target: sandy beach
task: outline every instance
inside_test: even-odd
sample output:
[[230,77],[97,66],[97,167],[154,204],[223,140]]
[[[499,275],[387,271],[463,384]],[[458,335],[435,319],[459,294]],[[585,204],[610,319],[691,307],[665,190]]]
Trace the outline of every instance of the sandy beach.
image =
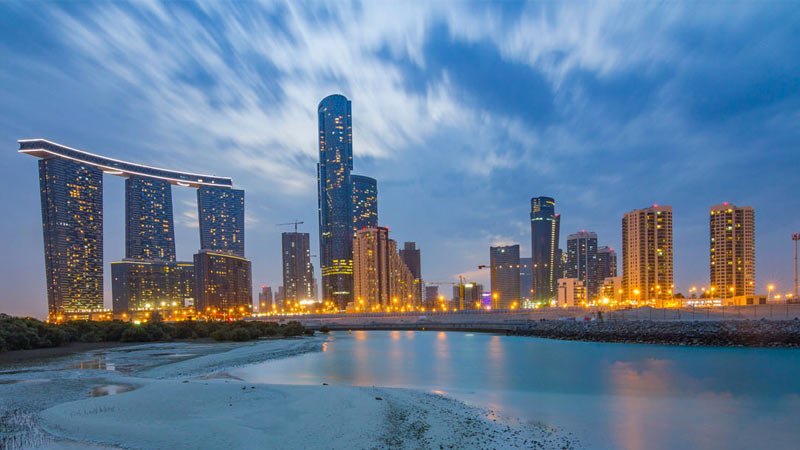
[[151,344],[97,350],[31,366],[21,364],[0,366],[1,445],[7,448],[71,449],[76,448],[186,449],[209,448],[245,449],[256,448],[541,448],[578,448],[573,439],[550,427],[496,416],[488,412],[436,394],[402,389],[329,385],[303,386],[246,383],[228,374],[228,369],[322,349],[323,338],[315,337],[239,344],[183,343]]

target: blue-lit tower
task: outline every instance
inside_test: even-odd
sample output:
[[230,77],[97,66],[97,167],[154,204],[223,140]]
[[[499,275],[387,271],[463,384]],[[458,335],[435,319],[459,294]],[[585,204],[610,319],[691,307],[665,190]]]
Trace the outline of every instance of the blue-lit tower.
[[532,247],[531,268],[533,275],[532,283],[533,291],[533,296],[536,301],[549,301],[555,298],[558,275],[557,270],[560,264],[557,257],[560,227],[560,216],[555,213],[555,202],[553,198],[547,197],[533,197],[531,201],[531,231]]
[[166,180],[156,178],[139,176],[131,176],[125,180],[126,194],[126,259],[174,261],[176,253],[175,246],[173,213],[171,184]]
[[59,320],[66,315],[78,318],[88,318],[91,313],[103,310],[103,204],[102,171],[88,164],[49,155],[40,155],[39,169],[48,305],[50,318]]
[[340,309],[344,309],[353,298],[353,189],[351,176],[352,166],[352,143],[351,102],[343,95],[332,95],[323,99],[318,107],[319,143],[318,185],[318,205],[320,240],[320,258],[322,274],[322,300],[334,302]]
[[378,197],[377,180],[370,177],[358,175],[351,175],[353,194],[353,224],[354,232],[364,228],[373,228],[378,226]]
[[207,186],[200,186],[197,192],[199,225],[200,229],[201,249],[225,252],[241,257],[245,257],[244,212],[244,191],[225,187]]

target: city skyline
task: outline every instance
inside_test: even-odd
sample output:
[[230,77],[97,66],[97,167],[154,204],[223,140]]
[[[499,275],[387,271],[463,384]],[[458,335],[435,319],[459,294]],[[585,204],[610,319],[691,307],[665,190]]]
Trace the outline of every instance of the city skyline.
[[[557,199],[562,235],[581,228],[596,231],[605,245],[622,250],[619,221],[625,212],[658,202],[674,207],[675,289],[686,294],[689,286],[708,286],[708,207],[725,201],[753,206],[758,213],[756,291],[762,293],[771,281],[784,293],[792,289],[792,232],[798,232],[798,199],[790,194],[797,131],[792,125],[798,104],[796,84],[786,83],[798,63],[772,55],[739,51],[771,17],[797,17],[794,9],[765,11],[736,4],[742,21],[728,25],[710,10],[669,9],[688,28],[712,40],[706,44],[691,43],[692,53],[703,57],[720,52],[715,68],[732,75],[733,94],[688,64],[668,70],[676,52],[688,54],[689,45],[663,36],[635,44],[632,53],[605,38],[598,43],[597,60],[580,51],[585,43],[569,41],[556,31],[570,25],[567,16],[608,26],[620,12],[612,6],[594,6],[583,13],[566,4],[531,7],[484,5],[455,11],[414,6],[411,13],[433,18],[402,48],[388,26],[370,42],[343,52],[379,72],[359,72],[358,65],[300,65],[301,61],[327,61],[327,56],[302,54],[301,46],[322,36],[351,36],[350,17],[301,14],[282,33],[302,37],[293,63],[256,53],[279,73],[261,73],[264,81],[232,74],[189,50],[187,56],[207,64],[186,64],[186,72],[133,50],[150,29],[164,29],[179,16],[202,24],[208,13],[239,23],[249,20],[222,7],[214,14],[180,5],[164,5],[165,15],[133,5],[49,5],[38,15],[29,5],[4,5],[4,58],[27,63],[0,69],[9,89],[3,94],[0,139],[9,146],[0,156],[6,203],[12,206],[0,224],[8,252],[20,256],[3,268],[0,311],[43,316],[45,292],[41,235],[38,227],[20,227],[41,221],[33,160],[13,152],[15,139],[41,136],[116,157],[171,168],[176,160],[189,160],[188,170],[230,174],[248,194],[248,257],[253,258],[253,284],[279,286],[280,232],[272,224],[298,218],[312,235],[311,249],[319,247],[314,233],[316,129],[314,105],[327,94],[342,93],[353,101],[356,173],[369,174],[381,184],[381,223],[389,225],[398,242],[415,241],[424,251],[424,279],[451,280],[459,273],[488,286],[488,271],[476,272],[491,245],[521,244],[521,257],[529,257],[528,201],[543,194]],[[492,22],[481,36],[449,35],[438,27],[490,15],[496,7],[498,20],[514,27],[514,15],[546,17],[544,33],[564,45],[567,58],[547,63],[552,47],[527,59],[497,40]],[[125,255],[122,180],[105,181],[103,261],[120,261]],[[197,212],[192,197],[176,188],[173,200],[177,261],[189,261],[197,248]],[[678,31],[674,22],[658,19],[658,8],[634,8],[634,28]],[[465,76],[449,53],[489,62],[500,78],[481,72]],[[92,70],[109,80],[94,87],[102,96],[76,84],[70,74]],[[104,13],[138,24],[127,38],[99,21]],[[130,61],[123,55],[144,55],[144,67],[158,67],[165,76],[156,78],[136,68],[122,81]],[[797,44],[789,26],[780,26],[756,40],[776,40],[793,49]],[[187,48],[188,35],[172,29],[161,43],[171,50]],[[368,5],[353,21],[376,26],[384,23]],[[299,69],[313,84],[306,90],[280,75]],[[223,27],[218,38],[232,44],[234,54],[247,53],[244,44]],[[253,7],[252,16],[268,22],[281,14]],[[189,103],[208,81],[214,86],[200,104]],[[395,16],[400,35],[413,25],[400,11]],[[738,183],[735,178],[764,174],[768,182]],[[103,286],[106,307],[111,302],[108,265]],[[578,127],[569,139],[563,132],[578,123],[595,123],[597,128]],[[62,76],[47,70],[54,62],[64,68]],[[299,32],[316,23],[322,29],[306,35]],[[280,36],[269,35],[269,45],[281,46]],[[34,107],[46,101],[57,114]],[[727,173],[730,177],[707,177],[712,173]],[[625,39],[624,27],[614,35]],[[32,87],[52,86],[40,93]],[[199,46],[213,55],[213,46]],[[52,55],[52,46],[65,56]]]

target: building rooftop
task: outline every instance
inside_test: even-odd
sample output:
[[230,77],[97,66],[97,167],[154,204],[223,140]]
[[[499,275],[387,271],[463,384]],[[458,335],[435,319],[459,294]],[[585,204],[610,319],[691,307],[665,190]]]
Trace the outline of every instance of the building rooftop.
[[173,184],[188,187],[210,186],[231,187],[233,183],[231,178],[185,172],[153,167],[115,159],[90,153],[85,151],[76,149],[43,139],[22,139],[17,141],[20,145],[19,152],[40,158],[60,157],[97,167],[107,174],[125,177],[140,176],[166,180]]

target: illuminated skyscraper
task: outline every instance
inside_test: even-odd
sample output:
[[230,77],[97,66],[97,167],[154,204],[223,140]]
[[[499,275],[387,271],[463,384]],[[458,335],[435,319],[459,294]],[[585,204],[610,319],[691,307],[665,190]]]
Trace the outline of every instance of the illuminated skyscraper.
[[316,300],[314,290],[313,267],[310,254],[310,237],[308,233],[292,232],[284,232],[282,236],[282,251],[283,285],[285,293],[285,300],[296,302],[303,300]]
[[320,233],[320,256],[322,276],[322,301],[333,301],[342,311],[353,298],[353,189],[351,175],[352,167],[352,143],[351,102],[343,95],[332,95],[323,99],[318,106],[319,144],[318,187],[318,206]]
[[378,199],[377,182],[374,178],[358,175],[351,175],[353,194],[353,227],[355,232],[363,228],[378,226]]
[[266,285],[261,287],[261,291],[259,294],[259,301],[258,308],[259,312],[265,312],[273,310],[273,293],[271,287]]
[[399,255],[411,273],[414,279],[414,297],[413,302],[416,304],[421,303],[424,296],[423,287],[424,285],[421,276],[421,251],[416,246],[416,242],[404,242],[404,248],[399,250]]
[[673,288],[673,252],[672,207],[654,205],[653,207],[631,211],[625,214],[622,220],[623,282],[623,299],[644,302],[654,302],[656,306],[662,306],[664,300],[669,300],[672,296]]
[[210,317],[242,317],[250,313],[252,306],[251,264],[249,260],[227,252],[217,252],[205,249],[194,255],[196,308],[201,312]]
[[506,246],[490,247],[490,263],[491,275],[492,307],[495,309],[507,309],[520,307],[520,268],[519,245]]
[[85,315],[103,310],[103,203],[102,170],[73,160],[47,156],[39,161],[39,172],[49,313],[51,317]]
[[131,176],[125,180],[126,192],[126,258],[138,260],[154,260],[175,261],[175,246],[171,184],[165,180],[155,178],[138,176]]
[[547,197],[533,197],[531,201],[531,213],[532,263],[534,299],[538,301],[549,301],[555,298],[557,284],[559,264],[557,257],[559,243],[560,221],[560,216],[555,213],[555,202],[553,198]]
[[383,308],[390,305],[390,279],[391,275],[390,264],[390,254],[388,228],[382,227],[362,228],[356,234],[354,241],[354,277],[355,307],[360,310],[368,310],[374,307],[379,307]]
[[399,254],[396,241],[389,239],[388,244],[389,254],[390,284],[390,297],[393,309],[413,306],[419,301],[418,286],[412,273]]
[[110,158],[69,147],[43,139],[19,140],[19,152],[40,158],[39,163],[48,301],[51,319],[86,319],[103,310],[103,211],[102,174],[126,177],[126,259],[112,265],[112,293],[115,311],[156,305],[191,300],[191,293],[184,276],[191,273],[191,263],[175,263],[174,228],[170,185],[197,188],[200,214],[201,242],[208,248],[244,255],[244,215],[243,192],[231,189],[232,179],[170,170]]
[[597,265],[597,233],[582,231],[577,233],[569,235],[567,239],[567,259],[566,278],[574,278],[583,282],[586,290],[587,301],[595,300],[598,293],[602,280],[598,280]]
[[244,230],[245,220],[244,191],[230,188],[206,186],[200,186],[197,192],[198,213],[201,243],[201,249],[227,252],[243,258],[245,254],[245,237]]
[[716,294],[724,299],[740,296],[753,296],[755,292],[755,217],[754,208],[747,206],[741,208],[727,202],[710,207],[710,285],[715,288]]

